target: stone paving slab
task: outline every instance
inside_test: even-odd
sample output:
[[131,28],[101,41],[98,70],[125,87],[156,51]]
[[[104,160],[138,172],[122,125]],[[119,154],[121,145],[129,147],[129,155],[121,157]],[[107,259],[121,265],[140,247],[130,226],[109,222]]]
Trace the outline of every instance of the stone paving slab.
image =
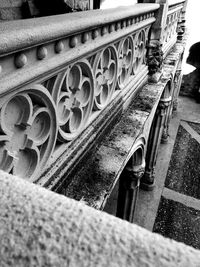
[[[170,134],[168,144],[161,144],[158,155],[156,168],[155,169],[155,187],[153,191],[149,192],[144,191],[140,189],[139,197],[136,210],[135,223],[151,231],[152,231],[156,217],[160,200],[162,194],[165,196],[164,192],[166,191],[166,187],[163,192],[165,180],[167,173],[173,148],[176,138],[178,129],[181,121],[181,124],[187,123],[190,128],[190,134],[192,128],[191,124],[195,123],[200,125],[200,105],[195,102],[195,100],[187,97],[179,97],[179,104],[177,113],[173,116],[170,124],[169,133]],[[182,204],[189,205],[187,200],[193,197],[184,195],[174,190],[174,194],[176,194],[176,198],[171,199],[173,200],[180,201],[180,198],[177,198],[178,195],[182,195],[182,199],[186,196],[187,201],[182,201]],[[197,140],[198,133],[196,130],[196,134],[192,133],[194,139]],[[193,205],[193,209],[198,207]],[[200,208],[199,202],[196,203]],[[169,196],[166,197],[169,198]]]
[[182,242],[186,244],[194,247],[200,249],[200,211],[190,207],[188,207],[180,203],[170,199],[167,199],[162,196],[158,211],[157,217],[154,225],[153,232],[159,233],[166,237],[171,238],[177,241]]
[[[200,185],[199,180],[200,166],[199,161],[200,163],[200,143],[196,140],[195,135],[193,138],[192,134],[184,126],[182,123],[179,127],[174,147],[169,166],[165,183],[165,186],[180,193],[184,194],[200,199]],[[186,126],[188,129],[187,123]]]

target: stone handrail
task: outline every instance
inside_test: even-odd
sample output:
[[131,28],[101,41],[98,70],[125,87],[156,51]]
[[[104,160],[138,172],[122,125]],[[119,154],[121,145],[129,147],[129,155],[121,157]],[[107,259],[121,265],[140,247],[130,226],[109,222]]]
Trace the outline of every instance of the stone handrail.
[[[148,34],[152,23],[156,20],[155,13],[160,6],[156,4],[137,4],[133,6],[107,10],[96,10],[49,17],[1,23],[0,28],[1,35],[0,42],[0,80],[1,86],[0,90],[1,128],[0,143],[2,160],[0,164],[0,169],[31,180],[43,185],[54,177],[56,172],[67,166],[67,170],[75,166],[77,160],[92,143],[105,127],[120,111],[147,77],[146,54],[146,45],[148,41]],[[113,112],[110,112],[112,106]]]
[[13,22],[5,22],[0,25],[1,32],[0,49],[0,55],[11,53],[15,51],[43,44],[53,40],[57,40],[68,36],[78,34],[81,32],[95,28],[104,26],[109,23],[114,23],[131,18],[137,17],[137,22],[139,22],[141,18],[140,16],[148,13],[153,12],[159,8],[159,4],[137,4],[132,6],[126,7],[120,7],[120,10],[116,8],[105,10],[94,10],[88,11],[48,17],[44,17],[35,19],[22,20],[18,20]]
[[19,178],[0,171],[0,262],[2,267],[45,266],[53,267],[60,266],[82,267],[87,266],[127,266],[141,267],[145,266],[160,267],[170,267],[174,266],[187,267],[198,267],[200,263],[200,252],[183,244],[165,238],[157,234],[154,234],[140,227],[91,208],[73,200],[57,194]]

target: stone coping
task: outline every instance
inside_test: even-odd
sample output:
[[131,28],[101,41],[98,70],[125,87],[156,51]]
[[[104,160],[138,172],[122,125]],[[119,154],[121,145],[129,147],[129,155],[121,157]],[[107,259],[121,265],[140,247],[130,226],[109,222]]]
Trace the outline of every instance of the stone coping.
[[56,267],[61,266],[82,267],[87,266],[130,266],[141,267],[145,266],[160,267],[178,266],[185,267],[199,266],[200,260],[200,252],[183,244],[165,238],[157,234],[154,234],[140,227],[89,207],[81,203],[52,192],[41,187],[30,183],[22,179],[5,173],[0,170],[0,252],[1,266],[5,267],[42,266]]
[[22,20],[18,20],[10,22],[4,22],[0,24],[1,39],[0,40],[0,55],[8,54],[12,52],[48,42],[52,40],[60,39],[65,36],[73,35],[80,32],[97,27],[120,20],[125,18],[134,17],[134,16],[157,10],[159,8],[159,4],[136,4],[131,6],[105,10],[92,10],[88,11],[71,13],[62,15],[53,16],[31,19]]

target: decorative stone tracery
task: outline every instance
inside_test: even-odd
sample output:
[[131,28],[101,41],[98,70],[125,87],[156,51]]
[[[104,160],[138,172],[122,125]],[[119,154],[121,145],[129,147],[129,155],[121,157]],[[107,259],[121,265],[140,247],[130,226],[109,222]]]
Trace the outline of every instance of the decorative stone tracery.
[[133,74],[136,74],[139,70],[142,64],[146,63],[145,62],[146,45],[147,39],[147,31],[148,31],[147,29],[145,33],[144,29],[139,32],[135,34],[137,35],[133,35],[134,45],[134,51],[133,56],[134,54],[133,61]]
[[166,25],[164,30],[163,39],[163,45],[169,42],[172,37],[176,35],[178,22],[180,14],[180,10],[179,10],[177,11],[176,11],[172,13],[168,14],[166,22]]
[[53,99],[56,105],[57,109],[57,117],[59,126],[58,135],[59,140],[63,142],[71,140],[77,136],[83,128],[87,122],[91,113],[93,105],[94,93],[94,79],[91,67],[89,62],[85,61],[80,61],[68,67],[67,70],[60,73],[54,78],[47,82],[47,88],[51,91]]
[[5,171],[10,172],[24,178],[35,178],[39,171],[45,164],[53,151],[57,133],[57,124],[55,107],[47,90],[42,85],[37,85],[31,86],[29,88],[11,96],[1,105],[1,110],[0,114],[1,118],[0,155],[1,162],[0,163],[0,168]]
[[[54,27],[50,27],[50,33],[41,35],[40,30],[46,27],[39,18],[42,27],[36,27],[34,32],[37,36],[37,41],[26,39],[24,32],[28,32],[30,25],[23,32],[23,46],[10,41],[8,50],[2,52],[0,59],[1,99],[1,120],[0,125],[2,134],[0,139],[1,149],[1,159],[0,168],[7,171],[29,179],[35,181],[39,180],[39,176],[45,169],[46,164],[54,151],[61,143],[67,143],[75,140],[81,133],[98,115],[101,111],[106,110],[117,95],[121,101],[126,93],[122,92],[132,78],[137,82],[137,74],[146,75],[147,71],[145,66],[146,46],[148,39],[148,32],[155,19],[154,15],[159,5],[152,5],[147,8],[139,7],[139,12],[124,10],[124,17],[117,13],[113,16],[107,15],[107,23],[99,23],[100,14],[92,22],[79,29],[78,27],[72,32],[63,16],[63,23],[59,20],[57,29],[54,33]],[[12,130],[8,131],[6,124],[4,125],[6,114],[10,117],[12,112],[19,114],[13,123]],[[6,32],[1,41],[7,38]],[[7,79],[12,81],[7,85]],[[17,144],[16,139],[22,140]],[[0,49],[6,46],[1,44]]]
[[105,49],[96,55],[95,59],[94,60],[94,68],[95,86],[94,93],[95,97],[94,104],[94,109],[96,110],[100,110],[107,105],[111,98],[116,85],[117,79],[118,60],[117,56],[117,52],[114,46],[110,46]]
[[129,36],[120,42],[118,51],[119,57],[119,61],[118,80],[118,86],[120,89],[123,88],[124,84],[126,83],[130,76],[132,71],[132,67],[134,54],[133,39],[131,36]]

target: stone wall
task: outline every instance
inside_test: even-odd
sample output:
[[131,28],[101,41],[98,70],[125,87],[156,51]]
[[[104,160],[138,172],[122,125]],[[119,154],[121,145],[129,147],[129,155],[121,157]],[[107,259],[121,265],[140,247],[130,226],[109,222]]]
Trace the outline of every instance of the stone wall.
[[21,19],[23,16],[22,12],[22,8],[23,0],[15,0],[11,1],[7,0],[4,0],[0,1],[0,20],[8,20]]

